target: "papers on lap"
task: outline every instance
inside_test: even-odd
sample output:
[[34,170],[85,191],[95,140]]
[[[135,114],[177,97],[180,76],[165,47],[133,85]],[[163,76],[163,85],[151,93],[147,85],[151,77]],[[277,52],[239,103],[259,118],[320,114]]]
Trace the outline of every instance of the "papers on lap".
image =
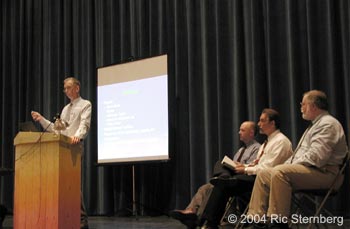
[[226,167],[231,168],[229,169],[235,170],[235,169],[237,165],[237,163],[229,158],[228,156],[225,156],[221,162],[221,164],[225,166]]

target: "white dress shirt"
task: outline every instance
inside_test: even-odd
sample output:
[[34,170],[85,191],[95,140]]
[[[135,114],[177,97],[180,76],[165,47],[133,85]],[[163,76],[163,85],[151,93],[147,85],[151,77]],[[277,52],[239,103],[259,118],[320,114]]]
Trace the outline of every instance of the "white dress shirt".
[[[90,128],[91,118],[91,111],[92,109],[91,102],[80,97],[78,97],[72,101],[64,107],[61,113],[61,119],[68,124],[67,129],[60,132],[65,135],[70,137],[74,136],[80,139],[84,139],[87,135]],[[41,126],[51,132],[53,132],[53,123],[44,118],[40,122]]]
[[266,146],[262,145],[259,150],[257,157],[259,160],[258,164],[251,166],[247,166],[245,170],[248,175],[255,175],[261,170],[267,168],[271,168],[279,164],[283,164],[292,154],[292,145],[290,141],[284,134],[279,131],[281,130],[277,130],[268,136]]

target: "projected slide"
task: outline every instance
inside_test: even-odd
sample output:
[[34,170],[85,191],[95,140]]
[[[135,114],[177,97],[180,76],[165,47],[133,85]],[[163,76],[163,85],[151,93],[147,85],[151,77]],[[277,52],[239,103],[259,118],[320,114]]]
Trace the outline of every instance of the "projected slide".
[[168,160],[168,100],[167,75],[160,75],[151,77],[147,76],[140,79],[132,80],[123,80],[119,82],[108,84],[98,86],[98,163],[123,162],[143,161],[158,160]]

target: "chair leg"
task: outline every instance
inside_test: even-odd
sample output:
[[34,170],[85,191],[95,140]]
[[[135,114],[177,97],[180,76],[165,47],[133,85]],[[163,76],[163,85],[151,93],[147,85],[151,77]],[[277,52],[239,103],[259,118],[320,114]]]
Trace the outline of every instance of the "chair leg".
[[[227,217],[227,215],[232,205],[233,203],[234,205],[235,200],[240,200],[240,198],[230,197],[225,209],[225,211],[222,218],[220,222],[223,222],[225,217]],[[244,224],[241,224],[241,222],[243,219],[243,218],[239,216],[241,215],[237,215],[237,220],[236,224],[234,228],[236,229],[241,228],[243,228]],[[244,215],[247,213],[249,207],[249,203],[245,203],[245,201],[244,200],[244,204],[246,204],[246,206],[243,212],[239,214]]]
[[234,197],[230,197],[226,205],[225,211],[220,221],[220,222],[224,222],[224,220],[226,216],[229,211],[229,210],[234,202],[235,198]]
[[326,209],[323,209],[324,206],[330,195],[330,193],[327,193],[327,194],[323,199],[321,203],[319,204],[315,214],[315,216],[318,216],[320,214],[321,210],[325,211],[328,215],[333,216],[333,214]]
[[[244,225],[244,224],[241,223],[243,219],[243,217],[239,217],[235,227],[235,229],[242,229]],[[246,212],[247,214],[249,208],[249,204],[248,203],[243,213],[242,214],[242,215],[246,215]]]
[[[328,199],[330,195],[327,193],[322,199],[321,203],[315,199],[318,197],[314,196],[310,196],[309,194],[303,194],[302,197],[303,197],[312,203],[315,207],[315,213],[311,212],[312,211],[306,208],[306,210],[298,197],[293,196],[293,204],[294,202],[297,206],[296,212],[293,214],[299,214],[303,212],[307,214],[308,213],[314,216],[315,217],[319,216],[319,215],[321,212],[322,211],[328,215],[329,216],[333,216],[333,214],[331,212],[324,208],[324,206]],[[312,223],[312,222],[308,224],[307,227],[309,229],[313,228],[313,226],[317,226],[315,227],[319,228],[319,225],[316,223]],[[289,224],[289,227],[293,226],[292,225],[291,221]],[[327,228],[327,226],[325,223],[324,227]]]

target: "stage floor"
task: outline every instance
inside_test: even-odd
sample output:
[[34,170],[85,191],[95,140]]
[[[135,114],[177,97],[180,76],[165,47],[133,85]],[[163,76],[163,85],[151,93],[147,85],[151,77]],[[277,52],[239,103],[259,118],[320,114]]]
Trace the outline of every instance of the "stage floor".
[[[125,228],[140,229],[150,228],[169,229],[182,229],[187,228],[178,221],[166,216],[162,216],[152,217],[141,216],[137,218],[132,216],[128,217],[111,217],[93,216],[89,216],[89,229],[111,229],[120,228],[127,229]],[[3,228],[8,229],[13,228],[12,216],[6,216],[6,217],[3,223]]]
[[[111,229],[120,228],[124,229],[128,228],[137,229],[147,229],[151,228],[164,229],[185,229],[186,227],[178,221],[171,218],[167,216],[163,216],[151,217],[141,216],[137,218],[132,216],[128,217],[115,217],[93,216],[89,216],[89,229]],[[8,229],[13,228],[12,220],[12,216],[6,216],[3,226],[4,229]],[[328,229],[343,228],[350,228],[350,221],[348,218],[341,227],[336,225],[328,225]],[[299,227],[293,225],[293,228],[298,228],[302,229],[306,228],[306,225],[299,225]],[[233,228],[233,225],[228,225],[219,228],[224,229]],[[325,227],[322,224],[321,228]]]

